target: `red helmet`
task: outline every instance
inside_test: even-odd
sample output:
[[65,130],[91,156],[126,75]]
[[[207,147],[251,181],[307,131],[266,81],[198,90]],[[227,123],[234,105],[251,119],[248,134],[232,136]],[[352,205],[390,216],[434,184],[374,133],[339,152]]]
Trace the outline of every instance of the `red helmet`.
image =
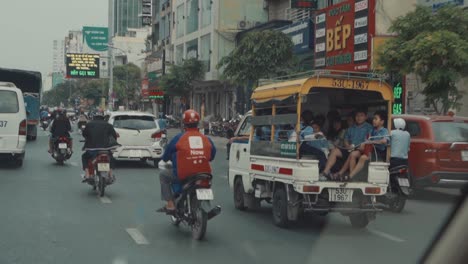
[[191,124],[195,124],[199,123],[200,119],[200,115],[195,110],[191,109],[187,110],[186,110],[183,115],[183,121],[185,125]]

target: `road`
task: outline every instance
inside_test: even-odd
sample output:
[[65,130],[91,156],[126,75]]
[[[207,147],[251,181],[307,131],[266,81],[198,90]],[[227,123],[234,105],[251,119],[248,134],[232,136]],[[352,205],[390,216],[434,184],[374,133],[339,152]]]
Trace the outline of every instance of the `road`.
[[206,240],[199,242],[193,241],[187,227],[176,228],[169,223],[168,217],[155,213],[155,209],[161,206],[158,176],[159,171],[149,164],[126,162],[119,164],[116,170],[117,182],[108,188],[106,195],[103,199],[98,198],[88,185],[81,184],[80,151],[79,135],[75,135],[74,156],[63,166],[56,165],[47,152],[47,135],[41,131],[37,141],[28,143],[26,159],[22,169],[13,169],[2,162],[0,168],[0,201],[2,213],[0,219],[0,263],[70,263],[110,263],[114,264],[137,263],[344,263],[415,263],[428,245],[452,208],[456,192],[450,191],[436,192],[428,190],[409,202],[403,214],[383,213],[364,230],[354,230],[346,218],[338,214],[331,214],[325,217],[309,216],[290,229],[280,229],[272,224],[270,206],[265,204],[258,212],[240,212],[235,209],[227,182],[227,166],[224,139],[215,138],[218,154],[213,164],[215,177],[213,186],[216,201],[223,209],[221,215],[209,222]]

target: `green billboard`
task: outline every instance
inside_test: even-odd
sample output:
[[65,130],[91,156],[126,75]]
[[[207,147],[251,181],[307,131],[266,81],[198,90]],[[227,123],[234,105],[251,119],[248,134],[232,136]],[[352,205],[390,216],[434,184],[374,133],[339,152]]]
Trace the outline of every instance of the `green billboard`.
[[107,51],[108,49],[108,28],[106,27],[89,27],[85,26],[84,28],[83,26],[83,42],[87,42],[85,43],[92,49],[99,52]]

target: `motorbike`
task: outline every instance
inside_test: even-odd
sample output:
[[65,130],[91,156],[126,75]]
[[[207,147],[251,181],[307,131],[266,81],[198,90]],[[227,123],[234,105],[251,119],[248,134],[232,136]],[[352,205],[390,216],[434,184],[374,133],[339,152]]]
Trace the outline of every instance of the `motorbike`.
[[[198,240],[203,239],[206,233],[208,221],[221,213],[221,207],[218,205],[214,207],[211,207],[211,201],[215,199],[211,187],[212,175],[202,173],[189,177],[184,181],[173,185],[173,189],[175,196],[175,200],[176,210],[175,214],[170,216],[173,225],[178,227],[181,223],[185,223],[191,230],[193,239]],[[166,163],[165,169],[171,169],[172,165]]]
[[398,213],[402,212],[405,206],[407,198],[411,193],[410,182],[407,165],[402,165],[400,166],[396,166],[389,169],[390,175],[390,181],[387,192],[386,194],[377,198],[378,202],[384,204],[389,210],[393,212]]
[[115,177],[109,175],[110,169],[111,155],[111,151],[97,151],[94,158],[88,162],[88,170],[91,176],[92,180],[87,182],[88,184],[92,186],[93,190],[96,190],[101,198],[105,195],[105,190],[107,186],[113,184],[115,181]]
[[81,135],[82,133],[86,127],[87,122],[85,121],[79,121],[77,124],[79,130],[78,130]]
[[56,160],[58,164],[63,165],[66,160],[70,159],[72,155],[71,144],[71,138],[66,137],[62,136],[55,140],[53,144],[54,144],[53,152],[52,153],[52,157]]
[[41,128],[45,131],[46,131],[49,125],[49,121],[47,119],[43,119],[42,121],[41,119]]

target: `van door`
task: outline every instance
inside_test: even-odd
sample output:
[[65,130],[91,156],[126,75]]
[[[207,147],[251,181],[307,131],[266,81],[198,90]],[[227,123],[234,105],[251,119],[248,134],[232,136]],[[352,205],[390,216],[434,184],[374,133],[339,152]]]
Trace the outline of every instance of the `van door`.
[[249,173],[250,161],[250,140],[247,138],[250,137],[251,123],[252,116],[248,114],[240,124],[238,129],[235,134],[235,137],[244,139],[234,140],[232,144],[229,155],[229,179],[231,184],[235,175],[241,175],[247,177]]
[[0,88],[0,152],[2,151],[19,150],[17,148],[24,149],[25,141],[25,134],[21,138],[19,135],[19,130],[20,124],[24,121],[24,126],[26,121],[25,122],[26,117],[23,98],[21,93],[19,90],[7,89],[4,90]]

